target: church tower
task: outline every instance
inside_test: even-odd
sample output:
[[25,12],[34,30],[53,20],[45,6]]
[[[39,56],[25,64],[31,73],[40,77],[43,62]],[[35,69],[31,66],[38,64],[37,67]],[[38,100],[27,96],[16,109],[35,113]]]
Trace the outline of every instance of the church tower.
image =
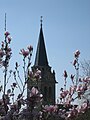
[[42,24],[42,18],[41,16],[41,21],[40,30],[38,42],[37,49],[36,53],[34,66],[32,67],[32,71],[33,71],[37,68],[41,70],[41,78],[38,82],[38,85],[37,85],[32,82],[30,83],[28,87],[31,88],[33,86],[38,88],[43,95],[43,104],[55,104],[55,84],[57,83],[55,78],[55,74],[54,69],[52,73],[51,68],[49,65],[47,56],[45,44],[44,39]]

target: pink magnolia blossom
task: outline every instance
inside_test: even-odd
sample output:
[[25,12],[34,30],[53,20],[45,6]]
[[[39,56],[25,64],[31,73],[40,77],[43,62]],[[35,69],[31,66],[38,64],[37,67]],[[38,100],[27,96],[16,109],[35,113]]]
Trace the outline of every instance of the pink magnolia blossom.
[[84,91],[84,86],[81,84],[77,86],[76,91],[80,93],[83,93]]
[[67,118],[73,118],[77,116],[78,115],[78,111],[75,107],[71,109],[68,113]]
[[11,48],[8,47],[7,50],[7,52],[11,52]]
[[76,91],[81,91],[82,89],[82,84],[81,84],[77,86]]
[[0,57],[3,57],[5,55],[4,51],[0,49]]
[[71,94],[70,96],[69,94],[66,98],[64,103],[63,103],[66,108],[71,106],[72,98]]
[[69,94],[72,95],[76,90],[77,86],[73,85],[75,86],[71,86],[69,90]]
[[83,77],[83,82],[89,83],[90,81],[90,77],[85,77],[84,79]]
[[7,31],[4,33],[5,37],[9,37],[7,36],[11,34]]
[[8,42],[10,45],[11,39],[11,37],[8,37]]
[[51,112],[49,113],[54,112],[56,112],[58,107],[57,105],[53,106],[55,105],[49,105],[51,106],[46,105],[44,108],[46,112]]
[[80,51],[78,50],[76,50],[74,54],[75,58],[78,58],[80,54]]
[[32,78],[33,78],[33,74],[35,74],[31,71],[29,71],[28,74],[29,77]]
[[82,99],[81,98],[81,95],[83,95],[87,89],[87,85],[86,84],[82,85],[80,84],[81,85],[77,86],[76,90],[78,93],[78,98]]
[[81,107],[81,109],[86,110],[88,107],[88,103],[86,102],[84,102]]
[[38,96],[37,95],[39,92],[37,88],[33,87],[32,88],[30,92],[30,97],[34,96]]
[[61,92],[60,95],[61,98],[65,98],[69,92],[68,90],[65,90]]
[[25,57],[27,57],[29,55],[29,51],[22,49],[20,54],[24,56]]
[[88,108],[88,103],[85,101],[81,106],[77,108],[79,114],[80,113],[85,113],[85,112]]
[[34,76],[37,80],[41,78],[41,71],[38,69],[36,69],[36,71],[34,75]]
[[83,87],[84,93],[88,88],[87,84],[84,84]]
[[87,90],[87,84],[83,84],[82,86],[80,83],[79,87],[78,85],[76,91],[79,92],[83,93],[84,92]]

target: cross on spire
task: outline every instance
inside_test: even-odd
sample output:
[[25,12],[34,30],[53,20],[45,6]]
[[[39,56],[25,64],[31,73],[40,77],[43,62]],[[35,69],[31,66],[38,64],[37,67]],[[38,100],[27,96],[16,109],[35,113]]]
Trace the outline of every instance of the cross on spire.
[[42,28],[42,24],[43,20],[42,21],[43,17],[42,15],[40,21],[41,22],[41,26]]

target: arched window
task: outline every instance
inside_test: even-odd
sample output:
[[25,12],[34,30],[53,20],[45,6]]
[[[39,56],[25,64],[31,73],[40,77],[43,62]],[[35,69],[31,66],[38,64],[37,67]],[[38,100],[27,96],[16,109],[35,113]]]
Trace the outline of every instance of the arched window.
[[47,87],[45,85],[44,90],[44,100],[47,100]]
[[53,88],[49,87],[49,98],[53,97],[52,96],[52,89]]

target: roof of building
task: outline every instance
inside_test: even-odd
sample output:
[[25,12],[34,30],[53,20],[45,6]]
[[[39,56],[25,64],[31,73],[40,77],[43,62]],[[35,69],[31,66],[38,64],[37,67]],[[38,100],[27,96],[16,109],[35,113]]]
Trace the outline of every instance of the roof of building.
[[37,48],[35,60],[34,66],[48,66],[48,61],[46,51],[45,45],[43,32],[42,25],[42,21],[41,19],[41,24],[39,36]]

